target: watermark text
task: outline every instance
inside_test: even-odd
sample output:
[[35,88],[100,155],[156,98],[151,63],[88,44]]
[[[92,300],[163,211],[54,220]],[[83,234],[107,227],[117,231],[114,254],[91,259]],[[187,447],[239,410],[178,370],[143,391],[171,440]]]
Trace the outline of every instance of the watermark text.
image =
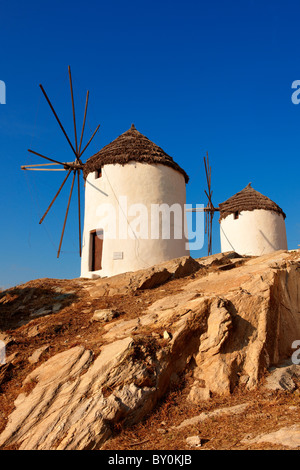
[[6,104],[6,86],[4,81],[0,80],[0,104]]
[[293,364],[299,365],[300,363],[300,340],[295,340],[292,344],[292,349],[296,349],[292,355],[291,359],[292,359]]
[[170,205],[165,203],[146,205],[142,203],[128,204],[127,196],[119,196],[117,204],[105,203],[99,205],[96,210],[97,226],[102,228],[97,231],[98,238],[103,238],[103,232],[105,235],[105,239],[116,240],[139,239],[144,240],[148,239],[155,240],[184,240],[186,244],[186,249],[194,250],[198,250],[202,248],[204,244],[204,204],[196,204],[197,212],[192,212],[193,206],[189,204],[182,205],[178,203]]
[[6,346],[4,342],[0,340],[0,365],[2,365],[6,364]]

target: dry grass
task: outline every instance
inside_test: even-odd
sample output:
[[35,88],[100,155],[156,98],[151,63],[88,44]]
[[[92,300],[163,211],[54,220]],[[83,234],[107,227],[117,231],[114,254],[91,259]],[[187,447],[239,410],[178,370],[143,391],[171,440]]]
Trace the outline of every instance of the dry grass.
[[[184,386],[180,388],[171,390],[151,414],[141,422],[131,427],[124,427],[114,430],[112,439],[106,442],[103,449],[108,450],[128,450],[132,449],[149,450],[191,450],[186,441],[186,437],[198,435],[201,440],[201,447],[197,450],[221,450],[288,449],[280,445],[273,445],[266,443],[250,445],[243,441],[248,437],[272,432],[285,426],[289,426],[299,422],[300,396],[299,392],[292,394],[283,392],[269,393],[265,391],[246,392],[236,391],[230,396],[213,398],[201,406],[192,406],[186,399],[189,388],[186,380]],[[204,411],[206,412],[225,407],[229,407],[250,402],[247,412],[237,415],[223,415],[219,417],[213,417],[201,423],[183,428],[179,430],[174,428],[187,419],[198,415]]]

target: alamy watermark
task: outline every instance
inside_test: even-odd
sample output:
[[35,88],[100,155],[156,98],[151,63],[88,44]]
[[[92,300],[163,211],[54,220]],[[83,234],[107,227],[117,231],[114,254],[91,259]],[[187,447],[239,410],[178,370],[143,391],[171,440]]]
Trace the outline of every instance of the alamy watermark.
[[[292,93],[291,98],[293,104],[298,105],[300,102],[300,80],[293,80],[291,88],[296,90]],[[292,349],[296,349],[292,355],[291,359],[293,364],[299,365],[300,363],[300,340],[295,340],[292,344]]]
[[291,360],[292,358],[292,363],[298,365],[300,364],[300,340],[295,340],[292,344],[292,349],[296,349],[292,355]]
[[0,340],[0,365],[2,365],[6,364],[6,346],[4,342]]
[[4,81],[0,80],[0,104],[6,104],[6,86]]
[[191,204],[180,205],[178,202],[171,205],[165,203],[159,204],[152,204],[148,206],[142,203],[128,204],[128,200],[127,196],[119,196],[117,204],[105,203],[99,205],[96,210],[97,222],[98,229],[97,234],[99,238],[103,238],[104,233],[105,239],[114,240],[138,239],[143,240],[149,239],[154,240],[159,239],[172,240],[185,240],[186,245],[186,249],[194,250],[198,250],[202,248],[204,244],[204,204],[196,204],[196,211],[192,212],[194,209]]

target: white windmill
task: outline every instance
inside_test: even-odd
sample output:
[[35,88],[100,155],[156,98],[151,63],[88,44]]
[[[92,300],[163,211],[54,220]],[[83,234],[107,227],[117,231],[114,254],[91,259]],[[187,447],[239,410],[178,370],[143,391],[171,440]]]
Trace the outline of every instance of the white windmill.
[[[84,175],[86,179],[85,198],[85,212],[81,276],[88,277],[95,275],[106,276],[142,269],[168,260],[189,254],[188,244],[184,234],[185,219],[186,187],[188,177],[184,170],[168,155],[159,147],[142,134],[132,124],[131,128],[87,160],[84,166]],[[109,235],[99,215],[99,209],[105,205],[110,209],[105,217],[105,226],[116,228],[114,236]],[[139,213],[139,224],[145,223],[143,232],[137,225],[136,218]],[[164,236],[163,229],[164,216],[169,233]],[[162,220],[155,218],[154,209],[159,209]]]
[[[100,127],[98,126],[83,149],[82,145],[88,105],[89,91],[87,93],[81,135],[78,143],[71,71],[68,67],[74,127],[75,146],[72,144],[42,85],[40,87],[75,156],[75,161],[63,162],[32,150],[28,151],[48,161],[48,163],[21,166],[22,170],[47,171],[63,171],[67,173],[58,190],[40,221],[42,223],[71,174],[73,175],[57,256],[60,256],[61,250],[70,204],[75,182],[77,175],[79,235],[79,253],[82,257],[81,266],[81,275],[85,277],[104,276],[111,276],[122,272],[133,271],[154,265],[158,263],[189,254],[188,246],[184,231],[185,221],[186,184],[189,178],[183,169],[167,154],[159,147],[135,129],[133,125],[130,129],[83,163],[82,156]],[[150,215],[153,206],[163,209],[176,207],[179,211],[169,224],[170,237],[162,237],[160,221],[153,238],[149,225],[148,236],[139,234],[137,230],[132,229],[131,216],[120,209],[120,199],[125,196],[129,207],[143,206]],[[130,226],[133,232],[132,237],[124,237],[120,230],[114,239],[110,239],[99,221],[98,211],[99,205],[108,204],[115,210],[110,218],[112,223],[125,227]],[[85,209],[83,239],[82,245],[81,220],[80,182],[80,172],[83,171],[85,186]],[[178,238],[178,225],[183,231]]]
[[217,210],[220,214],[219,220],[220,228],[221,252],[234,251],[240,255],[259,256],[279,250],[287,250],[287,242],[285,222],[286,215],[283,211],[276,203],[253,188],[250,183],[241,191],[237,193],[216,207],[212,204],[211,175],[211,169],[207,155],[204,159],[205,169],[208,189],[205,193],[208,199],[208,205],[203,209],[193,209],[191,211],[204,210],[206,217],[206,232],[208,236],[208,254],[212,254],[212,222],[214,214]]

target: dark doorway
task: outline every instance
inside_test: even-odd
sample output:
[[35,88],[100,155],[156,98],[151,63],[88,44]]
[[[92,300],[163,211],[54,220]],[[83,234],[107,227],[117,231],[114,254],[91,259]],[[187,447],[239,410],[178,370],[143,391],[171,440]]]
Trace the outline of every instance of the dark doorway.
[[92,250],[91,257],[91,271],[95,271],[103,269],[102,268],[102,264],[103,242],[103,234],[104,236],[103,230],[97,229],[99,230],[91,232],[91,252]]

